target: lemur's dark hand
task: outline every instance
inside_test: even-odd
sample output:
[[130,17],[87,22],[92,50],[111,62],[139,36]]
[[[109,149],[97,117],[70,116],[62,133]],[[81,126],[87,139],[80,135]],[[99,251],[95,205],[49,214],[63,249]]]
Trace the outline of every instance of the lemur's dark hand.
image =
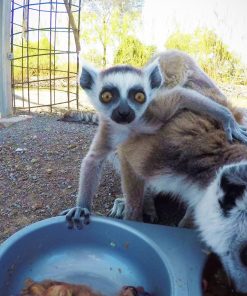
[[230,115],[228,119],[223,122],[223,127],[226,133],[226,135],[229,141],[232,142],[233,138],[234,138],[246,144],[247,144],[247,131],[246,127],[243,126],[238,124],[234,118],[234,117]]
[[78,206],[73,208],[65,210],[59,214],[61,215],[65,215],[67,223],[69,228],[73,228],[82,229],[84,223],[85,224],[89,224],[90,220],[90,213],[88,209],[86,208],[82,208]]

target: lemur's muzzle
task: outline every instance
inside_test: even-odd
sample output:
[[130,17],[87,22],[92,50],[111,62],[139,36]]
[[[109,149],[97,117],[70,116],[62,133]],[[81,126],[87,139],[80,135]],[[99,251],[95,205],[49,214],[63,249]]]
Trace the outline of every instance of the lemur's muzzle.
[[131,109],[127,103],[123,102],[121,102],[113,111],[111,117],[112,120],[120,124],[127,124],[131,122],[135,119],[135,112]]

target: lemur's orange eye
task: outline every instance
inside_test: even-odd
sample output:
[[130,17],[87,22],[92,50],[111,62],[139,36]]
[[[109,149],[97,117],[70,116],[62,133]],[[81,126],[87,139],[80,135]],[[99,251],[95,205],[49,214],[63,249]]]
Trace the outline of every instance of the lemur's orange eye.
[[145,101],[145,96],[143,92],[137,92],[134,97],[135,101],[141,104],[143,104]]
[[101,101],[104,103],[109,103],[112,99],[113,97],[111,92],[107,91],[106,91],[102,93],[101,96]]

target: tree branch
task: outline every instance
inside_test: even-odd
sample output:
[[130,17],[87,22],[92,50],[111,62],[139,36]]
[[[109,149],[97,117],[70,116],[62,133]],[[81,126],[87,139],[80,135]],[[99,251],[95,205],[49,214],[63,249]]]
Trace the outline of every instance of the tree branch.
[[69,4],[68,0],[63,0],[65,5],[66,9],[69,19],[69,24],[73,31],[74,38],[76,47],[76,52],[79,53],[81,49],[79,37],[79,28],[76,27],[76,25],[73,14],[72,13],[71,8]]

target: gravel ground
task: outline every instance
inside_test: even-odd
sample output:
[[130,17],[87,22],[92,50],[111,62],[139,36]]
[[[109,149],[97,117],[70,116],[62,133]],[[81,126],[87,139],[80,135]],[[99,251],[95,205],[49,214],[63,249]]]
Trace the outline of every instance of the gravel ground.
[[[69,208],[75,205],[78,183],[79,171],[81,160],[88,150],[90,144],[97,127],[95,125],[85,124],[70,123],[58,121],[56,116],[41,115],[34,115],[32,119],[26,120],[18,123],[7,128],[0,129],[0,242],[7,238],[16,231],[26,225],[39,220],[59,214],[63,210]],[[111,209],[115,197],[121,193],[120,186],[120,180],[109,163],[105,163],[100,184],[96,197],[93,204],[93,212],[97,214],[104,215]],[[178,222],[181,215],[182,207],[177,208],[176,203],[165,201],[166,215],[163,214],[160,223],[173,225]],[[163,212],[164,205],[160,202],[163,198],[160,195],[157,199],[159,206],[159,213]]]
[[[96,126],[91,125],[59,122],[56,117],[46,116],[34,116],[32,119],[21,122],[7,128],[0,130],[0,237],[1,241],[13,233],[18,229],[32,222],[56,215],[63,210],[73,206],[75,202],[81,160],[87,151],[96,129]],[[119,179],[114,172],[110,164],[106,164],[104,170],[98,194],[101,198],[96,198],[93,207],[93,212],[99,212],[104,215],[111,209],[114,196],[120,193]]]

